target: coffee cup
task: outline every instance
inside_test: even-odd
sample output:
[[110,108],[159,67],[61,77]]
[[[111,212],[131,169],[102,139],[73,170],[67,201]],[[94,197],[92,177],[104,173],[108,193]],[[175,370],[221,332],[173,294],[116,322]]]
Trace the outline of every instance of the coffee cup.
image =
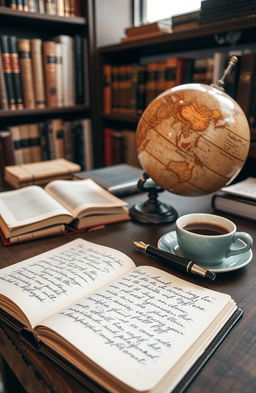
[[211,214],[197,213],[193,213],[179,217],[176,222],[177,241],[182,255],[189,258],[193,261],[205,265],[214,265],[219,264],[226,258],[246,252],[252,247],[253,241],[251,235],[245,232],[238,232],[235,224],[230,220],[223,217]]

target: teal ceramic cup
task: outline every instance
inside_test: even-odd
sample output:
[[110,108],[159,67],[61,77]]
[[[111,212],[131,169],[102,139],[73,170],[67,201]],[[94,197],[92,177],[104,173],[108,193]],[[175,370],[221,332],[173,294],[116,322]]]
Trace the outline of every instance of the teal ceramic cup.
[[182,255],[189,258],[199,264],[208,265],[213,265],[220,264],[224,258],[243,253],[247,251],[252,247],[253,241],[251,235],[245,232],[237,232],[236,226],[232,221],[220,216],[211,214],[197,213],[193,213],[179,217],[176,222],[177,241]]

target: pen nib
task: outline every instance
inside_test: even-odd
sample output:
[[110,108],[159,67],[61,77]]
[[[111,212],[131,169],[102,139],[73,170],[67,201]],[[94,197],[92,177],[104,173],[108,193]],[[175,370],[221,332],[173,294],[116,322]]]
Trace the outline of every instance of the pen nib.
[[147,246],[146,244],[141,241],[137,242],[134,241],[134,243],[133,241],[134,245],[141,249],[145,250]]

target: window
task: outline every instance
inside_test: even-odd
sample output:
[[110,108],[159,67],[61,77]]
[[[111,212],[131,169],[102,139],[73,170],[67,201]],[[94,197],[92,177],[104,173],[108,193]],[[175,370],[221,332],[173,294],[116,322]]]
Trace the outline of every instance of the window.
[[169,18],[174,15],[182,14],[188,12],[199,10],[201,6],[201,0],[140,0],[134,0],[134,24],[136,25],[154,22],[160,20]]

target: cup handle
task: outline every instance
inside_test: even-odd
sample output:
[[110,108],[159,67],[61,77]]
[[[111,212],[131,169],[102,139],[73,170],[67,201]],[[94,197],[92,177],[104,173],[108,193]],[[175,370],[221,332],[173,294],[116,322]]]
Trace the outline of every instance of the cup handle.
[[249,234],[245,232],[236,232],[233,239],[232,244],[234,244],[238,239],[242,240],[246,244],[238,248],[234,249],[233,250],[231,246],[231,249],[227,252],[226,257],[228,257],[234,255],[239,255],[237,254],[243,253],[247,251],[251,248],[253,244],[253,240],[250,234]]

